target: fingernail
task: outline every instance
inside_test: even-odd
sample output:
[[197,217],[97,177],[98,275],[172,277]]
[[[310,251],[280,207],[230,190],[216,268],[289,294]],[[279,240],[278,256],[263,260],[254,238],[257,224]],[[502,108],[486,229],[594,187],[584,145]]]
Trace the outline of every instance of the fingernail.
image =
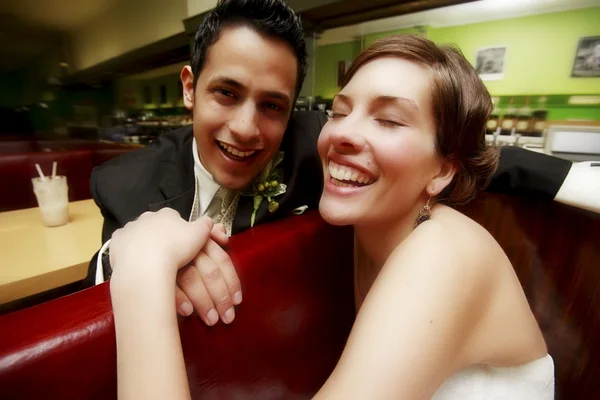
[[232,307],[225,312],[223,322],[227,324],[231,323],[235,317],[235,313],[233,307]]
[[213,308],[207,314],[207,320],[208,324],[212,326],[213,325],[217,323],[219,318],[217,311]]
[[242,295],[241,291],[238,291],[234,294],[233,299],[235,305],[239,305],[242,301]]
[[193,312],[193,308],[190,302],[184,302],[180,307],[180,311],[184,316],[188,316]]

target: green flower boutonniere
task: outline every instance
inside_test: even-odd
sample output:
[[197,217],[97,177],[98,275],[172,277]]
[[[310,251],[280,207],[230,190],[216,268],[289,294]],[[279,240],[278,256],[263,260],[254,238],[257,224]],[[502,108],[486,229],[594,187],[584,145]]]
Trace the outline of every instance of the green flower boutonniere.
[[252,212],[250,224],[253,228],[257,212],[264,199],[268,200],[268,210],[272,213],[278,209],[279,203],[272,199],[286,192],[286,185],[280,182],[281,178],[281,172],[276,167],[280,164],[284,157],[284,152],[278,152],[265,168],[252,183],[250,192],[243,193],[242,195],[253,196],[253,212]]

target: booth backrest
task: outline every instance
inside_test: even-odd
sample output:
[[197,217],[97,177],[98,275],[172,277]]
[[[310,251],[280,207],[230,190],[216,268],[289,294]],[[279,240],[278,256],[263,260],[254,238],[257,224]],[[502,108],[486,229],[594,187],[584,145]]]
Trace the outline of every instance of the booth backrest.
[[126,146],[121,146],[117,147],[98,148],[93,151],[93,163],[94,167],[101,165],[111,159],[132,151],[134,148]]
[[[304,215],[255,228],[232,238],[230,251],[243,285],[244,299],[233,324],[207,328],[196,316],[180,320],[181,335],[192,394],[195,399],[308,399],[325,380],[339,357],[354,318],[352,283],[352,231],[346,228],[335,228],[324,224],[314,211]],[[556,399],[596,399],[600,390],[600,248],[598,244],[600,216],[551,202],[485,193],[463,210],[489,230],[501,244],[514,266],[541,327],[556,365]],[[110,399],[116,396],[116,357],[114,333],[108,286],[104,284],[94,288],[35,307],[0,317],[0,394],[5,398],[84,399]]]
[[[180,320],[180,329],[192,395],[197,399],[309,399],[325,381],[341,353],[354,318],[352,274],[352,230],[345,228],[334,228],[323,223],[317,213],[313,212],[247,231],[231,239],[230,247],[233,260],[243,285],[244,299],[233,324],[207,327],[195,315]],[[0,317],[0,391],[2,398],[87,399],[116,399],[116,374],[114,330],[108,283],[87,290],[28,309]]]
[[74,150],[68,151],[21,153],[0,155],[0,212],[38,206],[33,191],[31,179],[39,175],[35,167],[36,163],[40,165],[45,174],[51,174],[53,161],[57,162],[57,174],[66,176],[69,187],[69,201],[76,201],[90,198],[89,180],[93,167],[93,154],[91,150]]
[[545,337],[549,352],[554,359],[556,376],[556,400],[595,399],[600,397],[600,277],[600,215],[553,202],[531,198],[484,193],[462,211],[484,226],[500,244],[513,264],[533,311]]
[[40,140],[36,141],[36,151],[61,151],[85,149],[89,150],[106,149],[126,149],[131,150],[132,146],[116,143],[105,142],[89,140],[75,139],[65,139],[63,140]]
[[0,154],[9,154],[29,152],[35,151],[36,146],[34,141],[24,140],[0,140]]
[[52,170],[52,162],[56,161],[58,165],[57,173],[67,176],[69,187],[69,201],[75,201],[91,198],[89,187],[91,174],[93,168],[111,159],[136,149],[136,147],[124,145],[80,140],[24,141],[0,141],[0,212],[33,207],[37,205],[35,198],[32,191],[31,178],[38,176],[35,166],[37,162],[46,174],[50,174]]

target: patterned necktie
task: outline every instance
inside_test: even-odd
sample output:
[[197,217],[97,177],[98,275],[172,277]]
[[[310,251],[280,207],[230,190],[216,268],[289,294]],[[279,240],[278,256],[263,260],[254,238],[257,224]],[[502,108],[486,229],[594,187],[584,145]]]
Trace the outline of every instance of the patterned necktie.
[[205,215],[211,217],[215,223],[222,223],[225,227],[228,236],[231,236],[232,227],[239,198],[239,192],[221,187],[220,187],[215,194],[204,214]]

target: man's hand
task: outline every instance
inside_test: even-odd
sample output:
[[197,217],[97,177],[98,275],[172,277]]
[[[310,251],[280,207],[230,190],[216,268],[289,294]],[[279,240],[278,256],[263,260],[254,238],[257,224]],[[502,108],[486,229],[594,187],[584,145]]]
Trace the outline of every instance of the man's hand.
[[222,246],[227,245],[228,239],[223,224],[218,224],[213,227],[210,238],[191,264],[180,269],[177,276],[176,305],[178,312],[184,316],[190,315],[194,309],[203,321],[210,326],[215,325],[220,318],[226,324],[231,323],[235,317],[234,306],[240,304],[242,300],[241,284],[230,258]]

